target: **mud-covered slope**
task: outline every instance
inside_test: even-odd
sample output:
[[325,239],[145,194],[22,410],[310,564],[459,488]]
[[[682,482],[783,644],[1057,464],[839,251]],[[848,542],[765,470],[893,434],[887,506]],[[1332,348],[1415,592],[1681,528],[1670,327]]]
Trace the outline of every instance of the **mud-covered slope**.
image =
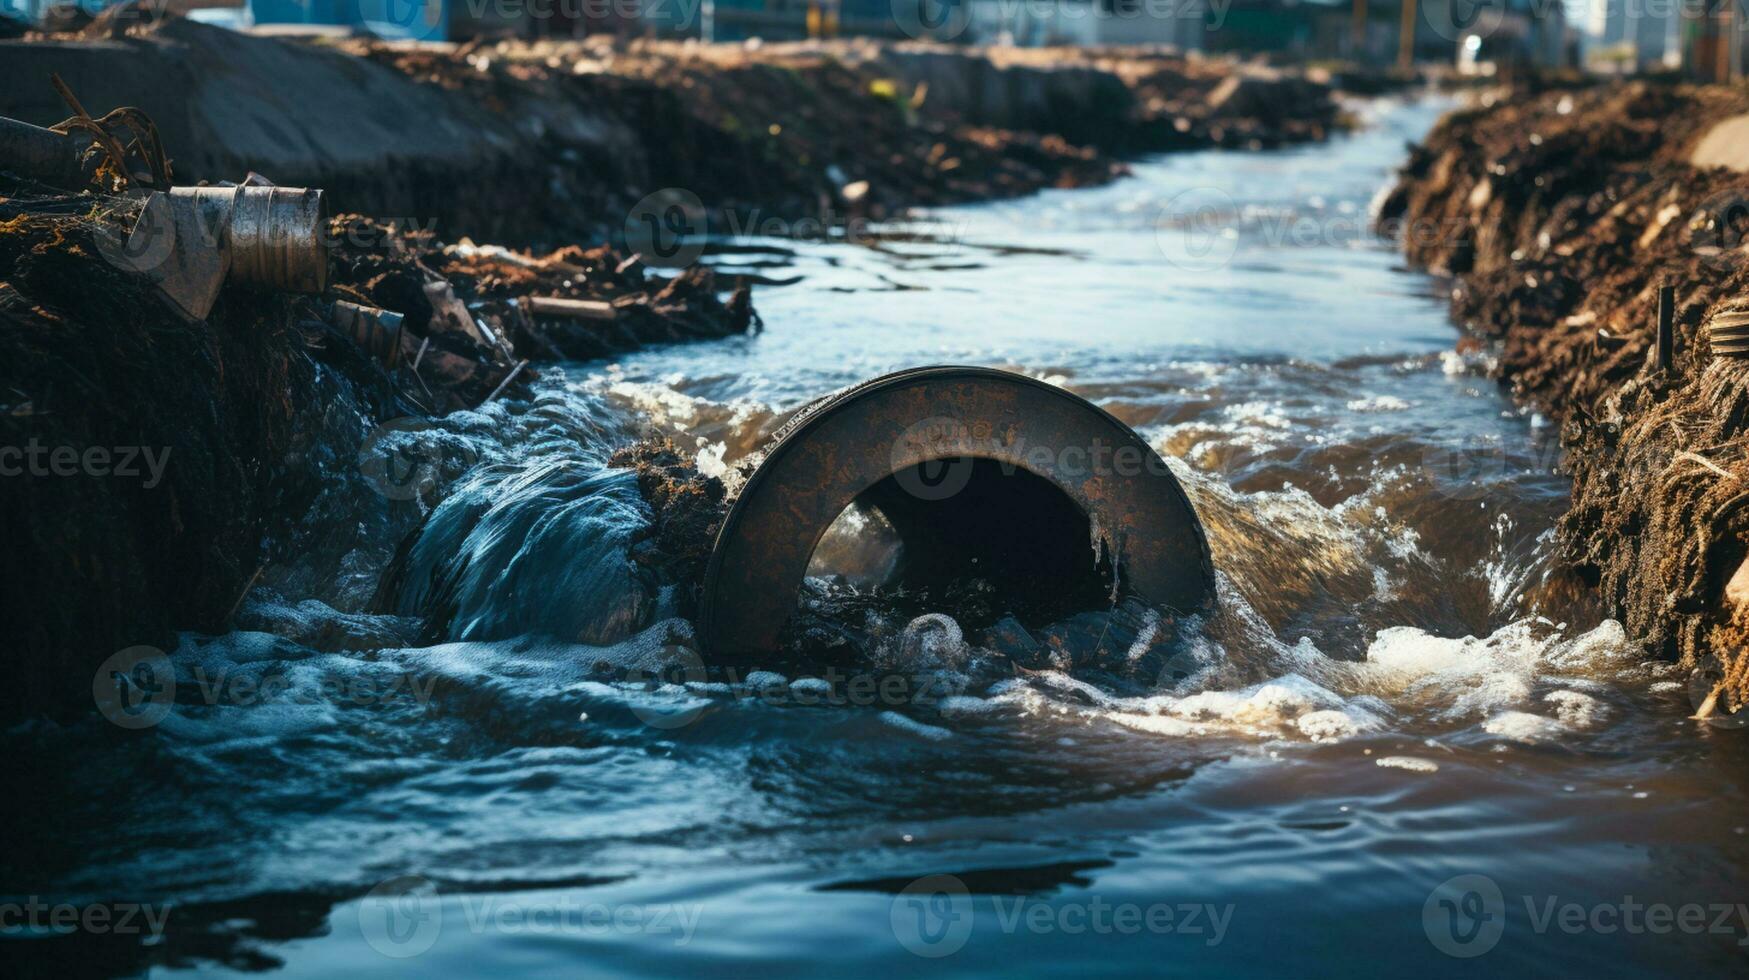
[[[1690,165],[1692,148],[1721,120],[1749,110],[1749,95],[1722,88],[1635,83],[1566,90],[1491,94],[1478,106],[1451,114],[1414,152],[1380,217],[1401,234],[1411,260],[1454,275],[1453,315],[1461,324],[1497,342],[1500,376],[1521,397],[1562,422],[1574,500],[1560,527],[1565,557],[1597,585],[1637,642],[1699,670],[1697,691],[1722,694],[1727,710],[1749,702],[1749,595],[1740,603],[1730,583],[1749,552],[1749,364],[1714,354],[1702,328],[1709,315],[1749,298],[1749,256],[1743,248],[1749,173]],[[1667,283],[1675,288],[1675,359],[1668,371],[1652,365],[1658,287]]]

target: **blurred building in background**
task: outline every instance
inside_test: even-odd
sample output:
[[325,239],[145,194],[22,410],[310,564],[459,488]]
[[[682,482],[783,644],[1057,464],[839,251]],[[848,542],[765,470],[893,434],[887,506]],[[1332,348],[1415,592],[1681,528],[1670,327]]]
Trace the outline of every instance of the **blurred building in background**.
[[1585,67],[1595,72],[1618,74],[1671,71],[1699,81],[1727,82],[1743,78],[1749,65],[1742,34],[1747,27],[1744,0],[1588,0],[1583,26]]
[[1468,65],[1477,68],[1507,64],[1558,67],[1572,62],[1574,38],[1560,0],[1233,0],[1223,14],[1213,15],[1204,46],[1209,50],[1248,53],[1282,52],[1309,60],[1351,60],[1378,67],[1424,64]]
[[[696,37],[724,42],[850,36],[1006,45],[1165,45],[1179,50],[1282,55],[1299,60],[1347,60],[1377,67],[1441,64],[1484,75],[1506,66],[1564,67],[1579,64],[1595,72],[1624,74],[1669,71],[1699,80],[1724,82],[1744,78],[1749,46],[1744,44],[1746,0],[143,0],[149,4],[234,28],[289,33],[369,33],[392,39],[455,41],[494,36],[567,37],[608,33],[623,36]],[[0,0],[8,21],[55,29],[76,28],[117,0]]]
[[1185,50],[1201,50],[1207,30],[1209,0],[1063,0],[1047,3],[1030,0],[962,0],[968,4],[965,36],[973,43],[1030,46],[1064,45],[1163,45]]
[[1589,0],[1584,23],[1584,64],[1591,70],[1616,73],[1677,68],[1681,63],[1682,18],[1676,3],[1657,0]]

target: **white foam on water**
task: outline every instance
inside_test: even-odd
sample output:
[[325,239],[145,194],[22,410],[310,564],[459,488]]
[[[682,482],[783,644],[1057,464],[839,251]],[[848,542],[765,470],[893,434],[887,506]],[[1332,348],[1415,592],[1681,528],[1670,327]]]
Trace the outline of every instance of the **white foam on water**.
[[944,717],[951,718],[967,717],[993,714],[1002,706],[997,702],[988,698],[965,695],[951,695],[941,698],[936,707]]
[[740,683],[746,688],[757,691],[787,687],[789,681],[784,675],[775,672],[764,670],[755,670],[746,674]]
[[[1549,686],[1565,675],[1608,681],[1639,674],[1637,653],[1620,624],[1610,619],[1584,633],[1570,637],[1555,625],[1539,619],[1523,619],[1503,627],[1487,637],[1445,638],[1409,626],[1381,630],[1368,649],[1363,679],[1403,701],[1430,709],[1443,718],[1462,719],[1532,707],[1538,685]],[[1582,705],[1575,691],[1552,700],[1547,706],[1566,713],[1569,721],[1587,727],[1601,720],[1604,712]]]
[[1412,756],[1389,756],[1376,759],[1376,765],[1385,768],[1393,768],[1420,773],[1433,773],[1439,770],[1439,765],[1431,760]]
[[1365,730],[1367,726],[1359,719],[1347,712],[1336,709],[1326,709],[1307,713],[1296,720],[1296,727],[1302,735],[1314,742],[1333,741],[1351,737]]
[[883,711],[879,716],[882,722],[898,730],[932,741],[945,741],[954,738],[954,733],[947,729],[924,723],[894,711]]
[[1377,413],[1405,411],[1412,407],[1411,403],[1399,397],[1388,396],[1370,396],[1358,399],[1353,399],[1346,402],[1346,408],[1351,411],[1366,413]]
[[1572,732],[1568,727],[1555,719],[1522,711],[1503,711],[1487,720],[1482,727],[1485,732],[1518,742],[1535,743],[1555,740]]
[[1597,698],[1579,691],[1562,689],[1550,692],[1543,697],[1543,701],[1551,706],[1557,719],[1564,725],[1577,729],[1591,728],[1601,723],[1609,713],[1609,707]]
[[[1467,729],[1514,740],[1534,743],[1607,726],[1614,712],[1603,696],[1626,681],[1650,679],[1620,624],[1608,620],[1582,633],[1539,619],[1519,619],[1484,637],[1442,637],[1412,626],[1378,630],[1362,662],[1331,658],[1304,637],[1293,645],[1281,641],[1229,583],[1222,583],[1219,636],[1198,630],[1178,658],[1205,663],[1195,674],[1145,696],[1122,697],[1061,670],[1047,670],[995,685],[977,702],[952,702],[946,718],[1010,708],[1019,716],[1069,716],[1109,722],[1129,730],[1164,737],[1233,736],[1327,742],[1392,731],[1418,735]],[[1238,678],[1260,670],[1273,675],[1262,681],[1233,683]]]

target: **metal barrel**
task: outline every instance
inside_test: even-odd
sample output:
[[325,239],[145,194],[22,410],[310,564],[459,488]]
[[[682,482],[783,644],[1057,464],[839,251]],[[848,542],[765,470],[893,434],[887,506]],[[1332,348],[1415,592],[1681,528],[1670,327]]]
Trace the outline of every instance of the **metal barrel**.
[[174,206],[194,219],[202,245],[229,253],[228,282],[276,290],[303,293],[320,293],[326,286],[328,268],[323,191],[315,189],[243,186],[223,187],[175,187],[169,192]]
[[317,189],[245,186],[232,189],[236,192],[229,227],[232,281],[268,288],[303,293],[319,293],[326,287],[328,259],[324,238],[324,193]]

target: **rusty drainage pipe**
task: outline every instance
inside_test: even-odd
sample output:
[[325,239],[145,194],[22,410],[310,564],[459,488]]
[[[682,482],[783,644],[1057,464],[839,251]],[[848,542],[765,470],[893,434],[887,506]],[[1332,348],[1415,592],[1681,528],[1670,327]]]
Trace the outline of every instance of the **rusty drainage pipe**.
[[1204,531],[1182,488],[1160,457],[1131,429],[1097,406],[1059,387],[1022,375],[988,368],[941,366],[902,371],[853,386],[805,408],[780,429],[723,522],[707,567],[699,615],[699,640],[713,658],[734,659],[774,652],[795,606],[814,551],[829,527],[853,503],[876,508],[896,530],[907,552],[920,552],[925,574],[975,570],[1045,600],[1064,589],[1103,549],[1110,582],[1156,605],[1186,612],[1207,608],[1214,600],[1214,572]]
[[0,168],[27,178],[69,189],[75,189],[86,185],[88,176],[81,161],[81,151],[90,141],[88,137],[76,137],[0,115]]
[[113,252],[112,261],[150,278],[178,312],[190,321],[205,318],[225,283],[268,290],[315,294],[324,291],[327,281],[329,259],[323,191],[314,189],[246,185],[183,187],[150,194],[123,247]]

